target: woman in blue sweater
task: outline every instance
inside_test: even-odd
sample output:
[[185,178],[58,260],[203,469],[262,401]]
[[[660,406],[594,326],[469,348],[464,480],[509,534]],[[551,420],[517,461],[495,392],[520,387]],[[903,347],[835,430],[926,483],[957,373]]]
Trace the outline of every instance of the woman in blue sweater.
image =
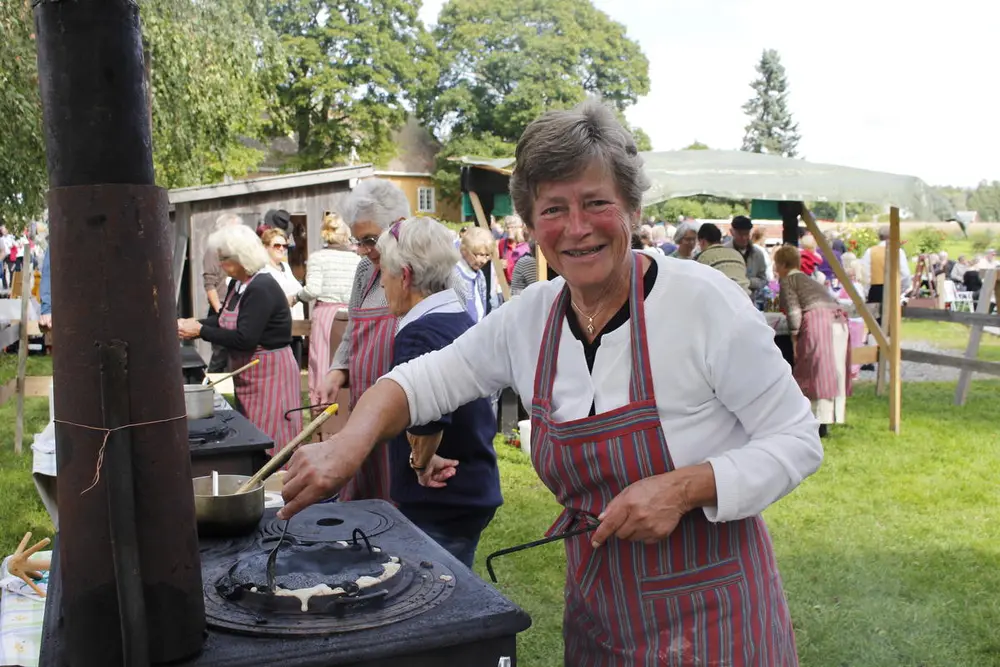
[[[495,417],[489,399],[477,399],[429,424],[411,428],[390,442],[391,497],[402,513],[459,560],[471,568],[481,534],[502,502],[496,456],[492,443],[497,430]],[[395,223],[378,241],[382,272],[381,281],[392,314],[399,318],[393,351],[393,367],[448,345],[475,324],[448,281],[459,257],[448,229],[430,218],[417,217]]]

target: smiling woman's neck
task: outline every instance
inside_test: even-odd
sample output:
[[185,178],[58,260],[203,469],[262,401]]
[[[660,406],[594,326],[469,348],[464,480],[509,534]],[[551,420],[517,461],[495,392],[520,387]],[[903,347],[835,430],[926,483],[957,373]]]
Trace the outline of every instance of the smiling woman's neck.
[[606,283],[586,289],[578,289],[570,285],[571,298],[575,309],[582,311],[582,315],[594,317],[595,323],[613,315],[628,297],[630,285],[632,254],[630,253]]

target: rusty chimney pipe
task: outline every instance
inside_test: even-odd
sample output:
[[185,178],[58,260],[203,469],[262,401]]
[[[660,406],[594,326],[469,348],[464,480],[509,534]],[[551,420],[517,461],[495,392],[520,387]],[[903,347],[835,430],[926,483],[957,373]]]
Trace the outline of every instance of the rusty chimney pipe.
[[[128,0],[34,0],[39,72],[50,187],[52,298],[57,344],[54,361],[60,539],[63,653],[67,666],[108,666],[178,660],[199,653],[204,640],[205,615],[194,511],[171,264],[173,243],[166,192],[154,185],[148,108],[138,5]],[[106,434],[86,427],[119,428],[109,434],[99,480],[91,489]]]

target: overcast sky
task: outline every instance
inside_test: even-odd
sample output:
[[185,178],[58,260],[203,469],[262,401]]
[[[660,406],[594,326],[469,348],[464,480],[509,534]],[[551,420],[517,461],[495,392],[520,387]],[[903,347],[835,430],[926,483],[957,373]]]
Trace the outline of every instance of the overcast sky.
[[[986,0],[952,0],[932,3],[909,0],[840,0],[826,4],[786,0],[594,0],[594,4],[626,27],[650,60],[651,92],[627,113],[632,123],[648,131],[656,150],[680,149],[697,139],[713,148],[739,148],[746,120],[740,107],[752,94],[749,84],[763,48],[774,48],[780,52],[790,83],[789,105],[802,135],[798,153],[809,160],[918,176],[931,184],[973,186],[981,180],[1000,180],[1000,88],[995,84],[1000,68],[1000,50],[994,33],[1000,22],[1000,4]],[[425,0],[421,16],[428,25],[434,24],[444,0]]]

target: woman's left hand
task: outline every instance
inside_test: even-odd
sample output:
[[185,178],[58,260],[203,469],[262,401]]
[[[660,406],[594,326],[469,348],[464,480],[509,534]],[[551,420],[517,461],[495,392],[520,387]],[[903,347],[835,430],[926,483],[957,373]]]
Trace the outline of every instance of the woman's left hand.
[[292,295],[287,297],[287,301],[290,308],[295,306],[297,304],[298,300],[297,296],[296,295]]
[[612,536],[625,540],[654,543],[665,538],[673,532],[684,515],[696,507],[713,503],[714,493],[714,472],[709,464],[701,464],[642,479],[630,485],[614,498],[598,518],[601,522],[592,539],[595,549]]
[[180,319],[178,322],[178,333],[181,338],[186,339],[191,339],[198,338],[200,335],[202,327],[201,323],[194,319]]

